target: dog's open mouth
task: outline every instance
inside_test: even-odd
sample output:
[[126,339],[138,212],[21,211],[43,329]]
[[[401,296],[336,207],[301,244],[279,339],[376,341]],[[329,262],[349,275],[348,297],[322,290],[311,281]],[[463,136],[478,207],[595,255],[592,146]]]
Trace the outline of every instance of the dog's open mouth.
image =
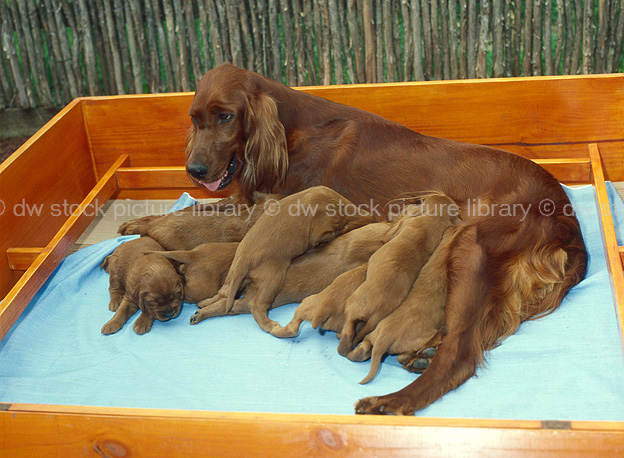
[[233,154],[232,159],[222,177],[215,181],[209,183],[205,182],[199,182],[203,185],[210,191],[214,192],[225,188],[233,181],[233,176],[237,169],[237,163],[236,156]]

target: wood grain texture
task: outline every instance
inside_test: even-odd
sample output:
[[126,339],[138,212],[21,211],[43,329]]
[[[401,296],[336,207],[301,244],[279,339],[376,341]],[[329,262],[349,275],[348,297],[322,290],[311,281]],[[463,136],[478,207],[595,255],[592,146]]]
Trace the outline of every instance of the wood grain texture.
[[56,406],[14,405],[0,413],[0,424],[4,433],[2,447],[12,456],[90,456],[98,453],[103,456],[179,457],[196,456],[263,457],[322,456],[460,456],[552,456],[558,454],[574,456],[611,456],[624,446],[624,425],[620,423],[602,425],[598,422],[572,423],[570,429],[541,429],[542,422],[459,419],[435,419],[411,417],[369,417],[174,411],[80,407],[55,408]]
[[45,282],[95,216],[100,207],[113,195],[117,188],[115,173],[116,169],[128,162],[127,156],[121,155],[111,168],[76,207],[69,217],[31,265],[10,290],[0,304],[0,340],[4,337],[39,289]]
[[11,270],[22,271],[26,271],[41,253],[44,249],[44,247],[34,247],[30,248],[16,247],[9,247],[6,252],[9,267]]
[[624,352],[624,275],[621,256],[616,234],[608,195],[604,180],[603,168],[600,151],[597,144],[589,144],[588,147],[592,168],[592,183],[594,186],[595,197],[597,206],[600,212],[599,219],[603,244],[615,309],[618,319],[618,325],[622,348]]
[[[95,184],[94,172],[80,103],[75,101],[62,110],[10,157],[0,165],[0,250],[2,254],[10,247],[39,247],[47,245],[64,223],[68,216],[67,209],[81,202]],[[0,298],[4,296],[19,278],[21,274],[10,269],[6,257],[0,256]]]
[[[560,157],[586,157],[585,143],[613,142],[621,146],[624,141],[624,125],[620,121],[624,106],[624,75],[599,75],[595,76],[544,77],[477,80],[355,85],[299,88],[296,89],[373,112],[425,134],[462,141],[494,146],[522,154],[531,151],[538,157],[540,149],[549,149],[545,156],[556,153]],[[106,170],[119,154],[124,153],[130,156],[132,166],[180,166],[184,164],[184,143],[190,124],[188,111],[193,94],[164,95],[90,98],[83,100],[85,116],[98,176]],[[620,151],[604,147],[603,154],[608,177],[613,180],[624,180],[624,167]]]

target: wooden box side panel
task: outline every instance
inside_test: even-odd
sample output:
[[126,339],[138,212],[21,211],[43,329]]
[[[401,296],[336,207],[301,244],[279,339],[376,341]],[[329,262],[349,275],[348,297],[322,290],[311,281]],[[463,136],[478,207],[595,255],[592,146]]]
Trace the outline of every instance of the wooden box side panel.
[[[367,110],[405,125],[424,134],[468,142],[495,146],[533,158],[554,157],[587,157],[586,143],[610,144],[602,149],[609,179],[624,179],[624,169],[615,156],[622,148],[624,140],[624,125],[620,122],[624,108],[624,75],[596,75],[589,76],[517,78],[478,80],[311,87],[297,88],[302,91]],[[90,98],[83,102],[97,172],[100,177],[120,154],[129,154],[132,166],[175,166],[184,164],[185,139],[190,125],[188,111],[193,95],[187,94]]]
[[0,166],[0,250],[0,297],[4,297],[23,273],[9,268],[6,250],[10,247],[42,247],[47,245],[74,210],[73,206],[80,203],[96,183],[80,101],[74,101],[63,110]]

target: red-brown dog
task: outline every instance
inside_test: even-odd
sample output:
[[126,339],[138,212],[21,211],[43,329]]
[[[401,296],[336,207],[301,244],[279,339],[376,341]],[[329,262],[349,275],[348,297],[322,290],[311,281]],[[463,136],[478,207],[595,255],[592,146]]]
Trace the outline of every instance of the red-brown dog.
[[111,334],[120,330],[130,317],[140,309],[142,313],[132,326],[136,334],[144,334],[150,330],[154,320],[167,321],[177,316],[181,310],[184,293],[184,286],[180,277],[170,262],[161,256],[153,254],[144,255],[144,251],[157,250],[162,250],[162,246],[148,236],[122,243],[100,266],[110,274],[109,285],[110,301],[109,310],[117,312],[102,328],[102,334]]
[[210,305],[221,301],[225,301],[225,312],[229,313],[239,292],[246,288],[254,288],[254,295],[249,305],[251,312],[259,326],[267,332],[279,324],[268,317],[267,312],[283,285],[289,268],[293,260],[310,249],[327,242],[344,233],[372,222],[369,213],[348,216],[355,206],[336,192],[326,187],[314,187],[287,197],[278,202],[280,210],[274,215],[265,212],[250,230],[240,244],[224,285],[216,296],[207,301],[205,305]]
[[[422,268],[429,259],[440,242],[444,231],[458,221],[459,207],[448,196],[438,193],[423,198],[421,205],[407,207],[408,213],[395,223],[393,230],[389,231],[387,243],[374,254],[369,261],[366,280],[350,297],[345,308],[345,321],[337,351],[344,357],[382,320],[396,309],[408,295]],[[356,334],[356,326],[364,322],[363,328]]]

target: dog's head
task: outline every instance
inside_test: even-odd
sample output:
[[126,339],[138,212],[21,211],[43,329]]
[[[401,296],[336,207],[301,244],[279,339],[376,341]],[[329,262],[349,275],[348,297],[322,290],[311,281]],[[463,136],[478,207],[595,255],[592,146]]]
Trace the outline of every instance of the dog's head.
[[184,296],[184,285],[183,281],[171,264],[163,258],[156,255],[151,255],[160,261],[151,263],[145,271],[141,273],[137,290],[138,294],[137,304],[142,312],[146,313],[155,319],[161,321],[167,321],[178,316],[181,310]]
[[268,94],[264,83],[266,79],[255,73],[228,64],[224,64],[206,73],[198,83],[194,99],[189,112],[192,123],[186,146],[186,169],[191,180],[211,191],[226,189],[234,179],[238,179],[243,193],[249,201],[256,190],[270,190],[272,186],[284,179],[288,168],[287,142],[284,127],[280,121],[276,100]]

